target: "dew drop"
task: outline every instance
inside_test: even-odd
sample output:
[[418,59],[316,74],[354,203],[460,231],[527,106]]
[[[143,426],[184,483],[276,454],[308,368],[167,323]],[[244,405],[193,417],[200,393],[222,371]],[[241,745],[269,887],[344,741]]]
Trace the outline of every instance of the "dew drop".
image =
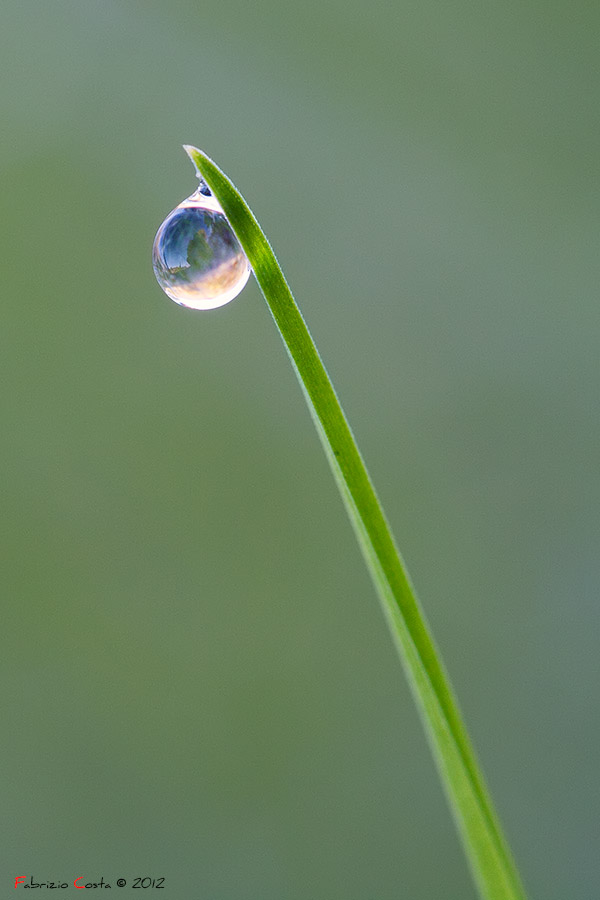
[[158,230],[153,244],[153,268],[159,284],[168,296],[180,305],[199,310],[213,309],[227,304],[239,294],[247,283],[250,273],[250,267],[246,256],[217,201],[206,184],[201,180],[196,192],[176,207],[166,218]]

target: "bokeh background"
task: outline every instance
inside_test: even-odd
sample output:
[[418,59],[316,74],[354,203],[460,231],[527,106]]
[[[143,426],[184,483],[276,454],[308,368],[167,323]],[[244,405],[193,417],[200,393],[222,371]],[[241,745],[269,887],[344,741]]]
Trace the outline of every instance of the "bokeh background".
[[0,319],[2,534],[2,896],[9,896],[17,873],[52,879],[164,876],[169,898],[219,900],[474,900],[475,895],[424,738],[362,561],[279,337],[254,282],[229,307],[202,315],[178,308],[158,290],[149,261],[153,236],[161,220],[196,184],[181,143],[201,145],[237,182],[270,236],[342,398],[447,662],[531,897],[557,900],[598,897],[598,634],[599,530],[598,309],[599,7],[594,1],[479,4],[471,1],[312,0],[290,5],[268,0],[4,0],[0,17],[2,300]]

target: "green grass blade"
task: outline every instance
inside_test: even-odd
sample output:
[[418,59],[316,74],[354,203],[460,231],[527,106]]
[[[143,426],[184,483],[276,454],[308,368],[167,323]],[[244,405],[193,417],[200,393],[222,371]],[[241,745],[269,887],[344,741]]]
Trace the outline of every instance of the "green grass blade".
[[269,243],[249,207],[229,179],[205,154],[193,147],[185,146],[190,158],[220,203],[248,258],[290,356],[381,602],[422,719],[477,887],[484,900],[525,900],[526,896],[485,784],[449,681],[402,559],[332,384]]

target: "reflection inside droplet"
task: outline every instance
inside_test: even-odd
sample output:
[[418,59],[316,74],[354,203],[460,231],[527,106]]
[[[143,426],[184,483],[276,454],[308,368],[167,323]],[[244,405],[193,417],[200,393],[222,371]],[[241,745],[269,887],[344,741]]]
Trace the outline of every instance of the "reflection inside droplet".
[[198,190],[169,214],[158,230],[153,247],[153,267],[158,282],[168,296],[176,302],[189,308],[207,310],[225,305],[237,296],[248,281],[250,270],[248,261],[220,206],[202,182]]

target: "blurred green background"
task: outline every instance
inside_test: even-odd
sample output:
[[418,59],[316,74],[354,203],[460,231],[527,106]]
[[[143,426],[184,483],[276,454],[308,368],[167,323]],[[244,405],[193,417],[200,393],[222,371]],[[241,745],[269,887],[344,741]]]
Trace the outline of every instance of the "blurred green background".
[[241,188],[272,241],[337,387],[444,653],[531,897],[559,900],[598,897],[598,537],[599,529],[598,308],[599,8],[596,2],[472,3],[312,0],[299,4],[236,0],[4,0],[0,17],[0,67],[3,284],[0,328],[2,400],[2,896],[9,896],[17,873],[45,879],[163,876],[173,900],[474,900],[475,895],[419,723],[369,581],[283,347],[254,282],[226,309],[196,314],[170,303],[155,283],[150,262],[151,240],[164,215],[195,188],[194,172],[180,145],[193,142],[214,157]]

